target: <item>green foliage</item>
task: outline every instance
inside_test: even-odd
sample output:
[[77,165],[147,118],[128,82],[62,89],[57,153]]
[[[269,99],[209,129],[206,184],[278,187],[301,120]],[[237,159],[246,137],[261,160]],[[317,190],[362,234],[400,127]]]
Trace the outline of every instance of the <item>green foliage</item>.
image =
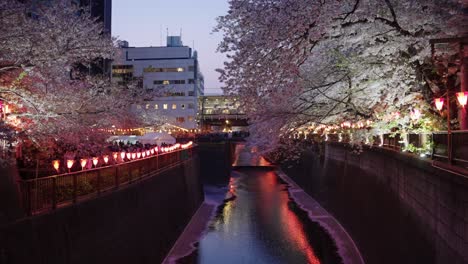
[[[65,184],[57,186],[57,189],[56,198],[58,202],[68,201],[73,199],[73,184]],[[84,179],[85,180],[80,180],[77,184],[77,196],[80,196],[88,194],[95,192],[95,188],[94,187],[88,180]]]

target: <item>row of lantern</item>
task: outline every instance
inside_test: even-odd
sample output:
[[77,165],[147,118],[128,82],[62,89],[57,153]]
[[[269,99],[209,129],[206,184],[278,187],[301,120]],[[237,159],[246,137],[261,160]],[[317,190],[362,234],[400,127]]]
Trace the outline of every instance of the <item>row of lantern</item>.
[[[457,99],[459,104],[464,108],[467,103],[468,99],[468,92],[457,92],[456,95]],[[444,103],[444,98],[435,98],[434,101],[436,108],[439,111],[441,111],[443,107]]]
[[[136,152],[124,152],[126,151],[118,152],[113,152],[112,155],[115,164],[120,163],[126,162],[138,159],[143,158],[149,157],[158,153],[158,152],[165,153],[174,151],[178,149],[186,149],[192,146],[194,142],[190,141],[189,143],[183,144],[178,143],[172,146],[168,147],[155,147],[147,150]],[[100,162],[98,157],[92,157],[91,159],[85,158],[80,160],[80,165],[83,171],[87,166],[90,159],[93,166],[90,166],[96,168]],[[69,173],[75,163],[75,159],[66,159],[66,165]],[[55,170],[59,173],[60,164],[60,160],[53,160],[52,164]],[[108,155],[102,155],[102,161],[104,162],[104,166],[107,166],[110,160]]]

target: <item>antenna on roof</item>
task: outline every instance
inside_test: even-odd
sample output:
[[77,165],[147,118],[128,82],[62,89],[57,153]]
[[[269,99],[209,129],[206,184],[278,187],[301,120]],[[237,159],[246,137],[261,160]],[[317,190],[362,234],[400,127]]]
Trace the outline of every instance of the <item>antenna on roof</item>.
[[166,28],[167,38],[169,36],[169,32],[168,27]]
[[162,31],[163,33],[162,29],[163,31],[162,24],[160,24],[160,46],[162,46],[163,40],[162,41],[163,36],[162,38],[163,34]]

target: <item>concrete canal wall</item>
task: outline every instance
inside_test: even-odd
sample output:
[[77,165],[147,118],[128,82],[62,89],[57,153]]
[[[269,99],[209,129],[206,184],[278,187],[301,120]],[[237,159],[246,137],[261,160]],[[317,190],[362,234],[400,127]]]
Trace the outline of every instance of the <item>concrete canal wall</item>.
[[300,164],[289,170],[289,174],[308,192],[314,197],[342,223],[356,241],[367,263],[468,263],[468,178],[450,173],[431,166],[430,160],[424,160],[410,155],[377,148],[366,150],[358,155],[351,152],[349,148],[339,144],[327,144],[321,152],[321,157],[317,156],[317,151],[305,153]]
[[78,264],[89,263],[160,263],[163,259],[203,201],[203,195],[201,183],[199,177],[198,158],[194,158],[161,174],[127,186],[118,191],[106,193],[99,197],[56,210],[50,213],[20,220],[0,230],[0,264],[26,263],[61,264],[74,263]]
[[199,142],[197,148],[199,154],[200,160],[200,172],[203,183],[208,184],[213,184],[226,185],[229,181],[234,155],[234,151],[236,142],[226,141],[222,141],[220,142]]

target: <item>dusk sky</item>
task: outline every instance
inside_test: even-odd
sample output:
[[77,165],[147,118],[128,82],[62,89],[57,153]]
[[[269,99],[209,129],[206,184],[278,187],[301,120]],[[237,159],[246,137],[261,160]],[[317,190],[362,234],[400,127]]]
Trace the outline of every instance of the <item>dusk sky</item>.
[[223,67],[224,55],[216,52],[216,48],[222,37],[220,33],[211,33],[216,24],[216,17],[223,15],[227,12],[228,8],[227,0],[176,0],[172,1],[152,0],[136,0],[132,1],[124,0],[112,0],[112,34],[122,40],[127,40],[131,46],[158,46],[166,44],[166,28],[169,28],[169,35],[179,35],[182,28],[182,38],[184,45],[191,46],[195,45],[195,48],[198,52],[201,69],[205,77],[205,93],[221,93],[221,84],[218,80],[219,75],[214,69]]

